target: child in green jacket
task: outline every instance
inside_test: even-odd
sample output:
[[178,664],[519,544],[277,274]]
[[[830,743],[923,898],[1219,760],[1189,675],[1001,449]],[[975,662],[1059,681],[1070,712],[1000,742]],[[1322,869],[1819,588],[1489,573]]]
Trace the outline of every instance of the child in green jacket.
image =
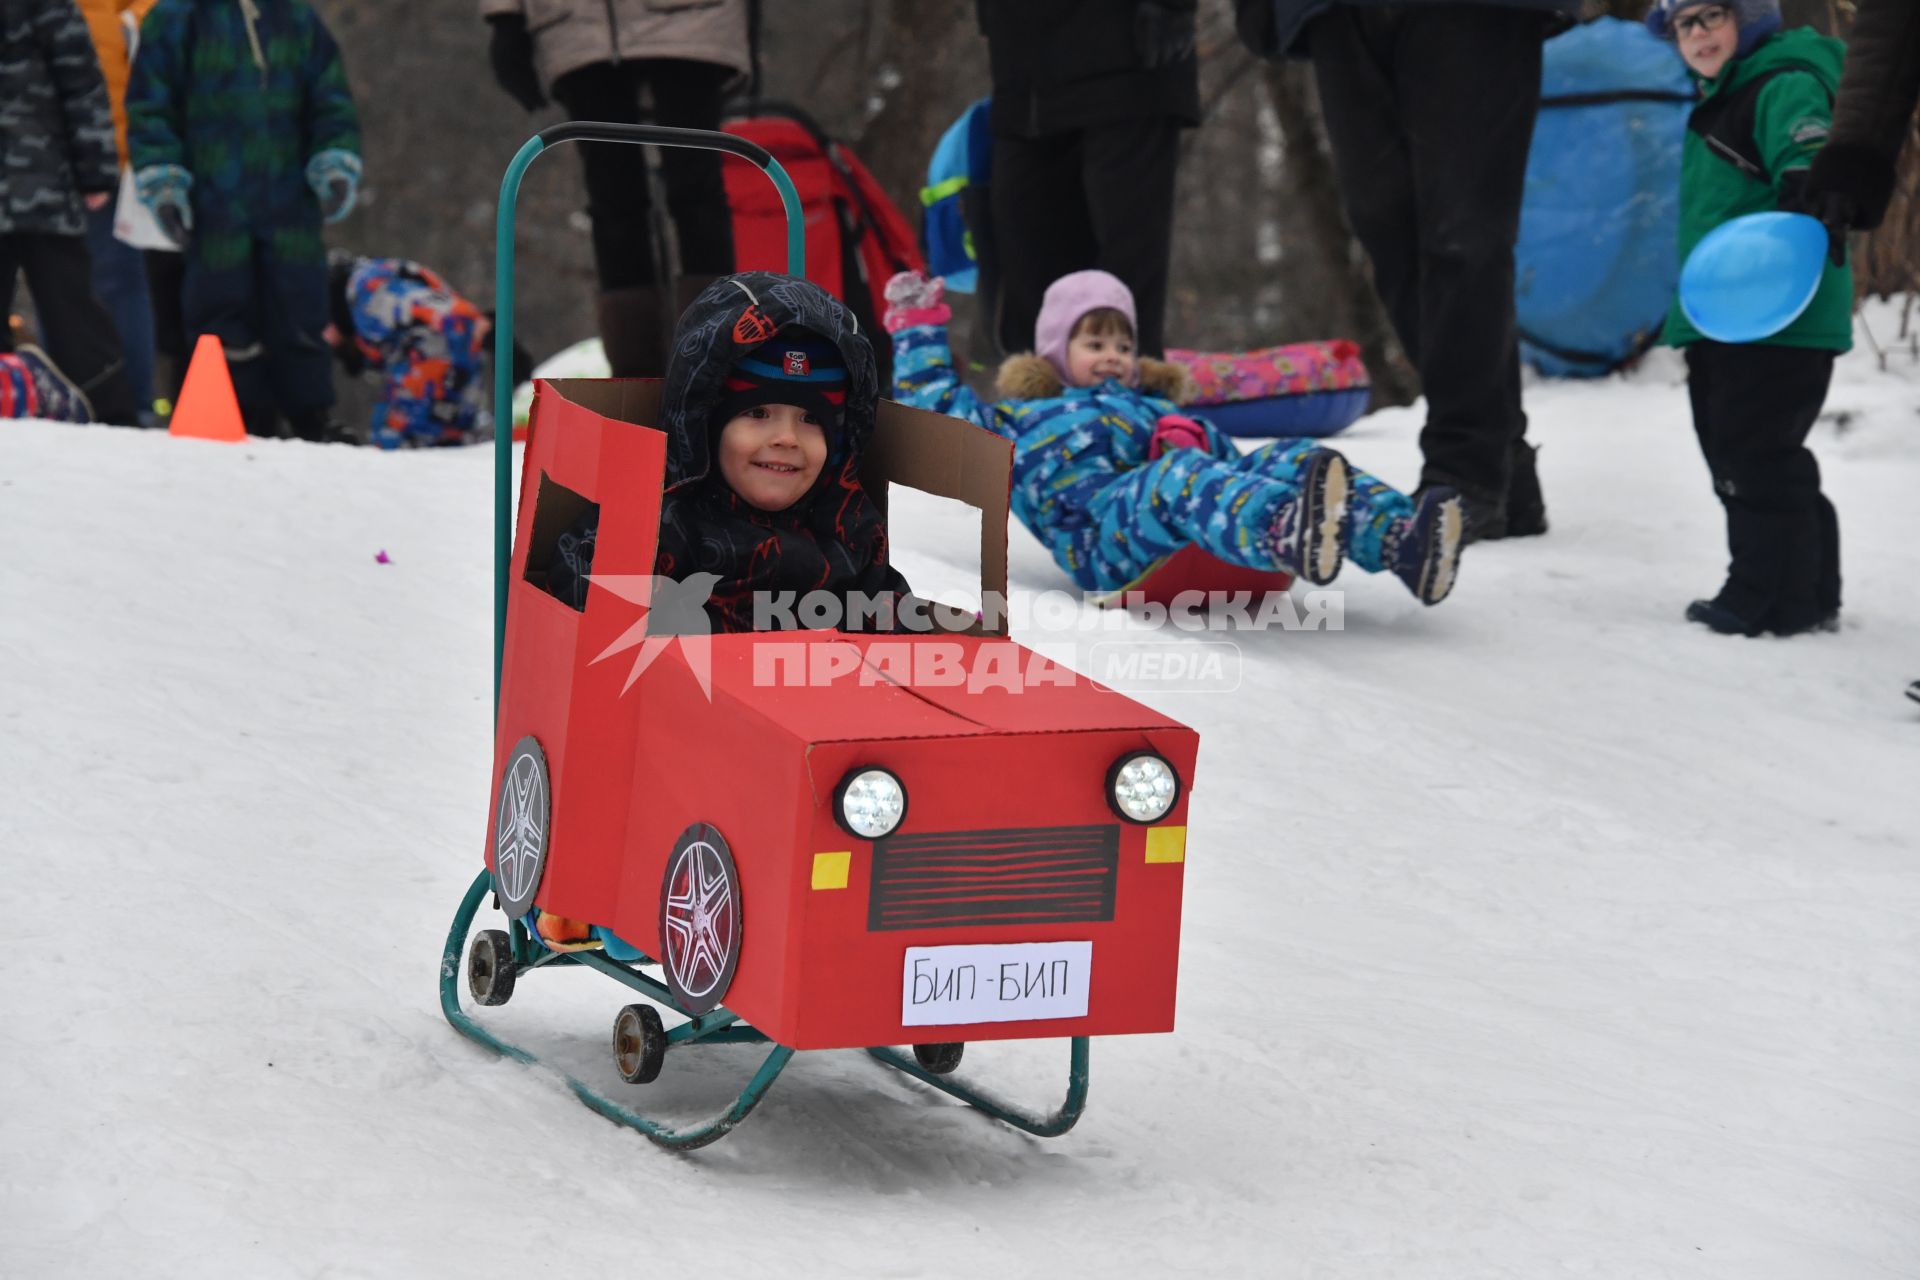
[[142,21],[140,45],[127,89],[128,143],[137,191],[169,238],[185,250],[182,319],[187,335],[218,334],[248,433],[278,436],[283,414],[297,436],[314,441],[336,438],[330,350],[322,334],[329,321],[327,261],[320,228],[347,215],[355,201],[362,167],[357,116],[336,42],[309,0],[160,0]]
[[[1730,562],[1727,580],[1715,597],[1690,603],[1685,617],[1720,633],[1751,636],[1837,629],[1840,598],[1838,527],[1835,509],[1820,489],[1819,468],[1805,441],[1824,403],[1836,355],[1851,348],[1852,277],[1848,265],[1828,263],[1809,307],[1785,329],[1751,344],[1725,344],[1705,338],[1674,303],[1662,340],[1685,351],[1695,428],[1727,521]],[[1799,208],[1811,161],[1827,137],[1844,54],[1843,43],[1805,28],[1781,30],[1778,0],[1659,0],[1646,21],[1656,34],[1672,40],[1702,89],[1683,147],[1678,246],[1682,260],[1714,226],[1757,211]]]

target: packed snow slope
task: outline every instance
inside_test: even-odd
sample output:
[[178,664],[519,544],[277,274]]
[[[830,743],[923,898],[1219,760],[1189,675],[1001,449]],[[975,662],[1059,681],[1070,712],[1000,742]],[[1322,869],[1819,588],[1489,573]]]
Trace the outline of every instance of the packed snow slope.
[[[0,866],[10,887],[8,960],[0,969],[0,1275],[23,1278],[657,1276],[709,1267],[743,1274],[969,1277],[1044,1275],[1884,1280],[1920,1276],[1920,716],[1900,691],[1920,674],[1920,375],[1904,352],[1885,373],[1864,350],[1844,361],[1816,440],[1847,548],[1845,628],[1789,641],[1718,638],[1680,620],[1686,600],[1716,589],[1725,562],[1720,516],[1692,437],[1678,360],[1661,353],[1630,378],[1529,388],[1553,528],[1547,538],[1472,547],[1452,600],[1424,610],[1394,581],[1347,570],[1344,631],[1244,634],[1238,691],[1141,694],[1203,735],[1191,816],[1177,1032],[1095,1042],[1090,1110],[1066,1138],[1029,1140],[853,1053],[800,1054],[760,1110],[726,1141],[688,1157],[665,1153],[580,1107],[551,1073],[496,1058],[448,1028],[436,1003],[437,957],[455,904],[480,865],[489,787],[490,450],[391,455],[278,441],[216,446],[109,428],[0,426]],[[527,977],[496,1025],[618,1092],[604,1043],[623,991],[579,970]],[[719,1048],[671,1054],[661,1082],[626,1094],[673,1118],[716,1108],[745,1081],[752,1050]],[[1039,1105],[1064,1089],[1064,1043],[977,1046],[962,1070]],[[933,503],[901,502],[895,536],[915,581],[951,577],[957,518]],[[1371,416],[1337,441],[1356,463],[1411,485],[1418,411]],[[1025,590],[1066,585],[1036,543],[1014,529],[1012,581]]]

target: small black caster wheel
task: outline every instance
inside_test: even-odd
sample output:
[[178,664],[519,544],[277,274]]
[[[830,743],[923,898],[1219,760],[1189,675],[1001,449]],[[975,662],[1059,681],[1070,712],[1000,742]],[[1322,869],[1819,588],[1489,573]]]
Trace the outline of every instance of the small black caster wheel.
[[956,1070],[961,1063],[965,1047],[964,1041],[927,1044],[914,1044],[912,1048],[915,1059],[924,1070],[936,1075],[946,1075]]
[[654,1081],[661,1072],[668,1043],[665,1029],[657,1010],[649,1005],[632,1004],[621,1008],[615,1020],[612,1044],[616,1065],[623,1079],[629,1083],[642,1084]]
[[508,933],[498,930],[485,930],[474,937],[468,956],[467,975],[469,989],[476,1003],[487,1007],[506,1004],[513,993],[517,969]]

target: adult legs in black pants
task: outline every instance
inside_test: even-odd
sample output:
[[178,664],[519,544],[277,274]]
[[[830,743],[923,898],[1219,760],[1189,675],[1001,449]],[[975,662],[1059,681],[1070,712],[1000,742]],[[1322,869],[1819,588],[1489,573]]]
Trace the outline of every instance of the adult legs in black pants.
[[1455,486],[1467,502],[1470,539],[1545,531],[1521,401],[1513,264],[1527,159],[1538,103],[1544,18],[1537,12],[1494,5],[1464,4],[1414,7],[1337,5],[1312,22],[1308,40],[1347,214],[1373,265],[1376,286],[1404,348],[1420,373],[1428,404],[1422,484]]
[[1170,264],[1174,190],[1180,128],[1165,117],[1144,117],[1038,139],[994,137],[992,200],[993,239],[1002,291],[996,333],[1003,351],[1029,351],[1046,286],[1071,271],[1098,268],[1116,276],[1132,290],[1139,323],[1138,346],[1143,353],[1161,355]]
[[1727,581],[1711,601],[1696,602],[1687,615],[1717,630],[1755,634],[1764,629],[1788,634],[1830,624],[1840,607],[1838,514],[1820,489],[1819,467],[1805,442],[1825,400],[1835,356],[1832,351],[1764,345],[1731,345],[1702,340],[1685,348],[1695,429],[1726,519],[1730,558]]
[[[126,376],[123,356],[110,313],[93,293],[91,265],[84,236],[21,232],[0,233],[0,316],[11,312],[17,273],[24,273],[49,357],[86,394],[96,421],[117,425],[137,425],[139,407]],[[0,349],[11,349],[11,334],[0,334]]]
[[[716,277],[734,271],[732,229],[719,152],[666,148],[660,157],[668,214],[673,220],[683,287],[679,297],[669,298],[660,291],[660,264],[656,264],[646,157],[639,148],[624,144],[582,143],[580,147],[588,197],[596,268],[601,292],[599,310],[603,341],[615,376],[658,376],[664,373],[671,326],[692,295]],[[651,90],[655,122],[665,126],[714,130],[720,127],[724,87],[735,73],[720,65],[676,59],[646,59],[589,65],[559,77],[552,93],[574,119],[638,123],[642,85]]]

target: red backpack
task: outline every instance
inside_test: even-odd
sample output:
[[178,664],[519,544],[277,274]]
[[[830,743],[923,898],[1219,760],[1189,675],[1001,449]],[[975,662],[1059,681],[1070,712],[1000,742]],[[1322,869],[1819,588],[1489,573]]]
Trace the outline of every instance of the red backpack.
[[[746,105],[746,114],[727,121],[723,129],[765,148],[786,169],[798,191],[804,213],[807,277],[847,305],[873,341],[883,388],[891,385],[890,346],[878,322],[886,307],[883,292],[887,280],[898,271],[926,269],[911,225],[852,151],[829,138],[811,118],[795,107],[763,102]],[[722,166],[735,234],[735,270],[785,271],[787,264],[786,217],[777,191],[749,162],[728,156]]]

